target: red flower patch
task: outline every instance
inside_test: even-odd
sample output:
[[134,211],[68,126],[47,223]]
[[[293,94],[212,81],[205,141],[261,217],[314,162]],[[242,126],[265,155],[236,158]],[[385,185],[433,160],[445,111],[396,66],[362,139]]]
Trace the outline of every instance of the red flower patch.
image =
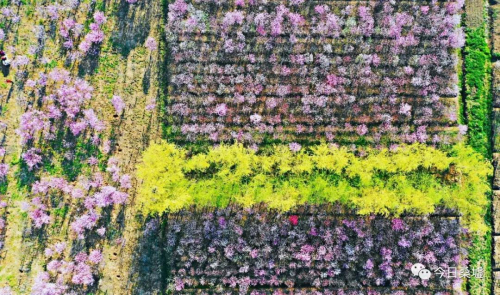
[[296,215],[291,215],[289,218],[290,223],[295,226],[298,224],[298,216]]

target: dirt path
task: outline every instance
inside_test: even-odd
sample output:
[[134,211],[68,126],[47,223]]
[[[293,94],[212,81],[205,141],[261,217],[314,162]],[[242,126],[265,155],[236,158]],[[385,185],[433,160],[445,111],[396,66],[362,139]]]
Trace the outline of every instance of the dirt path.
[[484,1],[482,0],[466,0],[465,2],[466,18],[466,26],[470,28],[476,28],[482,25],[484,21],[485,12],[484,5]]
[[[122,97],[127,106],[123,116],[114,120],[112,128],[116,137],[113,155],[118,158],[124,170],[132,174],[143,150],[148,146],[149,142],[160,138],[161,128],[158,116],[158,108],[152,112],[146,110],[146,106],[157,98],[159,103],[160,94],[159,77],[161,61],[159,51],[152,54],[142,47],[143,40],[140,47],[128,51],[128,48],[119,48],[114,50],[122,53],[110,53],[112,59],[117,57],[118,61],[113,71],[104,70],[102,74],[115,76],[111,80],[116,79],[114,93]],[[134,204],[134,194],[132,193],[130,203],[123,212],[115,212],[115,219],[122,235],[115,240],[106,245],[103,253],[105,258],[105,267],[103,271],[103,277],[100,282],[99,289],[110,294],[130,294],[137,279],[137,272],[134,268],[133,264],[138,254],[138,240],[142,235],[143,220],[136,217],[138,208]],[[155,36],[159,40],[158,29],[163,19],[161,12],[161,1],[150,0],[128,12],[124,19],[134,19],[135,27],[118,28],[115,37],[131,40],[135,38],[142,39],[141,30],[136,28],[150,24],[150,35]],[[110,86],[98,75],[93,78],[93,84],[99,94],[98,101],[109,99],[109,95],[103,90]],[[112,118],[112,109],[107,108],[108,113],[102,113],[103,117]],[[119,27],[121,23],[114,23]],[[106,108],[98,108],[102,111]]]

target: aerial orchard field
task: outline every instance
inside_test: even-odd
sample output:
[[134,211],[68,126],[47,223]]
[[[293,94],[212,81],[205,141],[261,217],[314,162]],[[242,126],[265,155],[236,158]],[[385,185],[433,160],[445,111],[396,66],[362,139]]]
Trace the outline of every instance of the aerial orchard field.
[[466,127],[457,128],[458,62],[457,50],[465,44],[465,36],[460,24],[460,2],[434,3],[391,2],[357,3],[353,2],[313,3],[302,1],[279,1],[220,3],[216,1],[196,1],[191,7],[187,3],[176,2],[170,6],[166,31],[170,54],[169,63],[170,84],[168,114],[172,123],[171,132],[174,139],[183,142],[203,139],[215,142],[233,140],[250,143],[299,142],[314,144],[321,139],[340,143],[385,144],[408,142],[449,143],[455,140],[459,129],[463,133]]
[[470,0],[366,1],[250,0],[0,0],[0,241],[0,295],[125,294],[308,294],[313,295],[500,294],[500,229],[498,156],[498,69],[497,3]]

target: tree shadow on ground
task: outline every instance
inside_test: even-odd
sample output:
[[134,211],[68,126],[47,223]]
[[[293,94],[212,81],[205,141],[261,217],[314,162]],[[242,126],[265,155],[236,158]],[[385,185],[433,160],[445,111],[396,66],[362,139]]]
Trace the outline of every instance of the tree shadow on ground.
[[151,84],[152,65],[152,60],[150,57],[147,68],[144,74],[142,83],[143,87],[143,93],[148,95]]
[[131,290],[131,294],[162,294],[163,284],[164,279],[162,267],[163,258],[162,241],[163,236],[159,217],[146,221],[144,227],[140,229],[139,238],[133,256],[133,261],[129,275],[135,288]]
[[10,72],[10,66],[4,66],[2,63],[1,66],[1,70],[4,77],[5,77],[9,76]]
[[125,1],[121,1],[118,7],[117,16],[117,29],[111,38],[113,46],[113,48],[120,52],[124,57],[128,57],[131,51],[135,48],[143,45],[150,32],[154,14],[158,5],[154,5],[156,0],[143,0],[145,1],[140,1],[134,4],[129,4]]
[[91,53],[86,55],[81,62],[78,67],[78,77],[82,77],[86,75],[91,75],[95,72],[99,65],[99,57],[101,49],[100,43],[97,47],[95,44],[91,50]]

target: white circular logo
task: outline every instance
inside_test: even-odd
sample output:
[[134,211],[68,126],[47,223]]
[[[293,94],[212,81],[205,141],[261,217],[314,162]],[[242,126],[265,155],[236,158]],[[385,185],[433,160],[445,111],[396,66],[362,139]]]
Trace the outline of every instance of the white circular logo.
[[412,265],[411,270],[414,276],[418,276],[420,271],[426,268],[425,267],[424,265],[420,263],[417,263]]
[[430,270],[423,268],[425,269],[420,270],[418,274],[421,279],[424,280],[429,280],[430,276],[431,278],[431,274]]

